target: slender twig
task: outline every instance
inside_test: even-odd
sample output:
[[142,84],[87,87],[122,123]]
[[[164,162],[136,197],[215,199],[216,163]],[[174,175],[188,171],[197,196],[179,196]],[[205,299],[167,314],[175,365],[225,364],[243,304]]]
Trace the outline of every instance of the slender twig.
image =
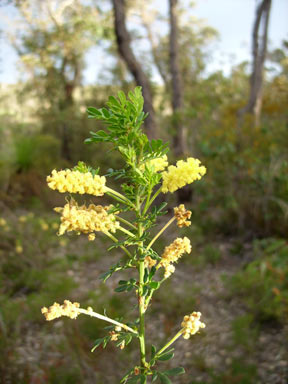
[[169,226],[172,222],[176,219],[175,216],[171,218],[165,225],[155,236],[150,242],[147,247],[147,251],[159,237]]
[[134,207],[135,207],[133,203],[130,200],[120,193],[106,186],[105,187],[105,192],[111,193],[112,194],[116,196],[121,199],[122,199],[122,201]]
[[159,188],[155,193],[150,200],[148,205],[147,206],[143,211],[143,214],[145,214],[150,206],[151,206],[152,203],[157,197],[161,192],[162,190],[162,184],[160,188],[159,186]]
[[181,329],[171,340],[164,345],[164,347],[163,347],[156,353],[155,357],[158,357],[160,355],[171,345],[182,335],[183,331],[183,329]]
[[131,227],[131,228],[136,230],[138,228],[135,226],[131,223],[122,217],[117,215],[115,215],[118,220],[127,225]]
[[118,230],[122,231],[122,232],[127,234],[128,235],[132,237],[135,237],[135,234],[134,234],[128,230],[120,226],[119,228],[118,226]]
[[112,319],[108,317],[95,312],[92,310],[86,310],[78,307],[77,312],[88,315],[92,317],[98,318],[98,319],[106,321],[116,325],[119,326],[127,331],[131,331],[130,332],[138,335],[138,332],[135,330],[124,324]]
[[[118,243],[118,239],[109,232],[108,231],[106,232],[107,231],[103,232],[104,234],[110,238],[113,242]],[[133,257],[131,253],[122,245],[118,246],[131,258]]]

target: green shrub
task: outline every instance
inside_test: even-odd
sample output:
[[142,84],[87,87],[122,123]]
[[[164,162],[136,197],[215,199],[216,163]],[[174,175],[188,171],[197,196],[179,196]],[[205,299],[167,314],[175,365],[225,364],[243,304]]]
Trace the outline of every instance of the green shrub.
[[250,263],[242,270],[227,280],[227,290],[229,290],[231,295],[237,295],[242,297],[243,301],[256,320],[263,322],[271,320],[275,320],[279,322],[284,322],[287,316],[288,290],[288,266],[287,262],[288,256],[288,245],[286,240],[270,238],[261,240],[254,242],[254,252],[256,259]]

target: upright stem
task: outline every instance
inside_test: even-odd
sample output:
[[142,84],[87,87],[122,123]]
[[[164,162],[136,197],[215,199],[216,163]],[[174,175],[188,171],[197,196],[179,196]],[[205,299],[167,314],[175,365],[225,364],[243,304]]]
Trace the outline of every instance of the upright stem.
[[[145,339],[145,298],[143,297],[144,275],[144,260],[140,260],[142,255],[140,253],[139,268],[139,315],[140,321],[139,332],[140,354],[141,358],[140,359],[140,364],[143,371],[147,366],[146,360]],[[138,196],[136,205],[139,217],[141,215],[141,205]],[[143,233],[142,223],[138,223],[138,234],[140,238]],[[147,383],[146,376],[143,384]],[[138,245],[143,246],[143,241]]]
[[144,214],[146,213],[148,209],[151,205],[152,203],[157,197],[161,192],[162,190],[162,184],[152,197],[151,199],[150,199],[148,204],[145,204],[145,207],[143,213]]
[[145,319],[144,315],[145,311],[144,304],[144,297],[142,296],[143,292],[144,269],[144,261],[140,261],[139,266],[139,286],[140,284],[139,291],[139,310],[140,322],[139,337],[140,345],[141,363],[141,367],[145,368],[146,366],[146,361],[145,340]]

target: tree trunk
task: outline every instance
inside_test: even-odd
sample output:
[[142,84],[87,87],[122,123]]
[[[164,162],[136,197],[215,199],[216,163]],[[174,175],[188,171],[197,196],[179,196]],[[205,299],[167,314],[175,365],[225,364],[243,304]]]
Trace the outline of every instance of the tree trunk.
[[173,142],[174,146],[174,151],[176,156],[180,156],[187,153],[187,129],[183,123],[183,119],[181,115],[181,111],[183,110],[183,91],[179,65],[178,40],[177,10],[177,6],[178,0],[169,0],[170,31],[170,44],[169,49],[170,61],[171,83],[172,99],[173,119],[174,125],[176,129]]
[[[178,0],[169,0],[170,31],[169,52],[170,60],[171,83],[173,118],[173,124],[176,131],[174,134],[173,143],[174,153],[176,157],[182,156],[188,153],[187,138],[187,128],[183,122],[183,116],[180,114],[183,110],[183,91],[182,82],[179,65],[178,35],[177,10],[177,6]],[[187,186],[177,191],[177,199],[179,203],[183,203],[191,201],[192,195],[192,190],[191,186]]]
[[[265,59],[267,51],[268,29],[271,6],[272,0],[262,0],[257,8],[252,37],[253,39],[252,48],[253,62],[252,73],[250,79],[250,91],[248,103],[239,112],[240,119],[247,113],[253,114],[255,119],[255,126],[259,125],[261,111],[262,101],[263,73]],[[263,32],[260,37],[260,29],[262,25]]]
[[148,78],[142,69],[135,56],[131,48],[130,43],[131,39],[128,31],[126,27],[125,14],[125,7],[124,0],[112,0],[113,4],[114,14],[114,21],[115,31],[118,49],[121,56],[126,63],[129,70],[132,74],[137,84],[142,87],[142,91],[144,99],[144,111],[149,114],[145,121],[145,125],[147,134],[149,138],[156,137],[156,133],[155,114],[152,101],[152,94]]

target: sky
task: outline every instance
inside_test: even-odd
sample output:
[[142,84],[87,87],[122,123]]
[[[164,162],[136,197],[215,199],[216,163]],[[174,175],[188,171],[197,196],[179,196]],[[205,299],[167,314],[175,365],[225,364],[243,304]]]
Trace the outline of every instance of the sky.
[[[207,25],[215,28],[220,33],[220,40],[213,45],[213,54],[211,59],[207,66],[207,73],[222,69],[225,74],[229,74],[232,66],[241,62],[251,60],[251,34],[255,13],[255,9],[260,0],[196,0],[194,7],[189,10],[190,14],[198,18],[205,19]],[[272,0],[272,5],[269,29],[269,47],[272,48],[280,47],[283,40],[288,38],[288,0]],[[17,56],[14,50],[9,44],[4,34],[0,38],[0,83],[15,83],[20,78],[17,69]],[[105,55],[101,55],[99,49],[91,49],[86,56],[86,68],[84,72],[84,83],[95,83],[102,69],[106,59]],[[167,0],[155,0],[155,5],[162,13],[167,14]],[[11,6],[5,6],[0,11],[5,11],[11,18],[15,14]],[[157,82],[157,73],[154,78]],[[94,66],[97,61],[98,65]]]

